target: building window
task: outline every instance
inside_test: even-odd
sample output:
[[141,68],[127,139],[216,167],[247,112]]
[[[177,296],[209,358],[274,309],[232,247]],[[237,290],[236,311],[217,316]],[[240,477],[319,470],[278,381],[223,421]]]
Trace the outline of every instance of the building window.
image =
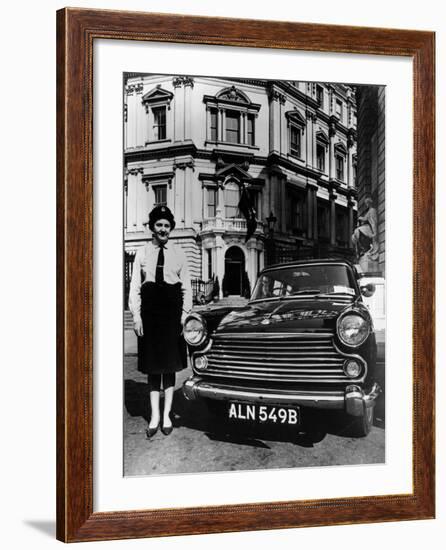
[[216,216],[217,202],[217,193],[218,195],[217,189],[213,188],[208,188],[207,191],[207,215],[210,219]]
[[210,140],[213,141],[218,141],[218,110],[216,109],[211,109],[210,112]]
[[330,236],[329,230],[330,214],[328,205],[324,202],[318,201],[317,212],[317,217],[318,235],[319,239],[324,240],[328,240]]
[[306,222],[305,218],[306,214],[306,201],[304,195],[300,194],[293,193],[289,198],[290,209],[289,228],[293,234],[298,235],[303,235],[305,231],[305,226]]
[[344,158],[343,156],[339,154],[335,156],[336,170],[336,179],[340,181],[344,181]]
[[355,161],[352,166],[353,172],[353,186],[355,186],[356,188],[357,172],[357,165]]
[[254,146],[255,142],[255,118],[262,105],[253,103],[244,91],[232,86],[223,89],[214,96],[206,95],[202,98],[208,112],[207,121],[208,126],[207,131],[208,140],[212,142],[217,142],[221,141],[233,144],[250,146]]
[[255,143],[255,126],[254,119],[255,119],[254,115],[248,115],[247,118],[247,144],[253,146]]
[[144,105],[147,116],[146,139],[148,143],[167,139],[167,122],[168,116],[167,111],[170,111],[172,101],[174,97],[173,93],[167,90],[162,89],[160,85],[158,85],[142,97],[142,104]]
[[294,125],[290,125],[290,154],[297,157],[301,158],[301,129]]
[[208,280],[211,280],[213,276],[212,256],[212,249],[207,249],[207,253],[208,273]]
[[319,108],[323,109],[324,105],[324,91],[322,86],[318,85],[316,85],[316,100],[318,104]]
[[240,190],[238,185],[234,182],[228,182],[225,187],[224,191],[225,209],[225,218],[234,218],[239,217],[239,213],[238,206],[240,199]]
[[318,143],[316,147],[317,153],[317,169],[321,171],[321,172],[325,172],[325,163],[326,149],[324,145]]
[[236,111],[226,111],[226,141],[230,143],[240,143],[240,113]]
[[337,99],[336,100],[336,114],[342,122],[343,114],[343,106],[341,101]]
[[166,139],[166,109],[165,105],[160,107],[156,107],[152,109],[154,122],[153,125],[153,136],[154,140],[162,140]]
[[347,246],[349,241],[348,230],[348,213],[346,209],[336,204],[336,236],[339,246]]
[[165,185],[161,185],[153,187],[155,196],[154,206],[160,206],[162,205],[167,206],[167,186]]

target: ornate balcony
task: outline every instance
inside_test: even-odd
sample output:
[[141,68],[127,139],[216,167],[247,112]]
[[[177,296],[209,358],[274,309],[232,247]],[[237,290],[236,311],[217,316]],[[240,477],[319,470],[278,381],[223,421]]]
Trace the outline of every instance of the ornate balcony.
[[[203,220],[201,233],[204,233],[217,231],[218,232],[247,233],[247,221],[243,218],[229,218],[215,217],[213,218],[208,218]],[[263,223],[258,220],[255,234],[263,234],[264,232]]]

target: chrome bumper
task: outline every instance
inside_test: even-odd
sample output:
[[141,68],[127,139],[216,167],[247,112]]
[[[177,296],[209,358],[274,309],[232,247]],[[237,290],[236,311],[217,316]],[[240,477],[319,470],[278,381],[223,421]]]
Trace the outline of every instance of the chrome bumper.
[[223,401],[233,401],[245,403],[260,403],[287,406],[302,406],[321,409],[333,409],[344,410],[354,416],[360,416],[364,414],[364,407],[373,406],[381,390],[376,382],[369,393],[365,393],[359,386],[348,386],[343,390],[312,391],[306,390],[273,390],[265,388],[250,389],[205,381],[198,377],[194,376],[184,382],[183,389],[185,397],[189,400],[205,398]]

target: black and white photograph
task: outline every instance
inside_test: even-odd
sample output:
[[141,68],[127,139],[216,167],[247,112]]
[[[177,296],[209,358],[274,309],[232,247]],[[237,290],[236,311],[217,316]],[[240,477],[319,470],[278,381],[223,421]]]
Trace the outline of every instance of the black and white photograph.
[[316,82],[165,74],[123,73],[123,290],[124,476],[137,476],[371,464],[385,464],[385,269],[385,86],[352,83]]

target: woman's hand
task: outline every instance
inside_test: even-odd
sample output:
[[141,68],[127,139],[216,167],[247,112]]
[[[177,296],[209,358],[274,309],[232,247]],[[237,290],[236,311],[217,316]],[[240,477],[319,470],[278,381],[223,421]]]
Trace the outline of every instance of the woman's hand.
[[134,320],[134,330],[136,334],[138,337],[142,337],[143,335],[143,327],[141,318],[140,317]]

